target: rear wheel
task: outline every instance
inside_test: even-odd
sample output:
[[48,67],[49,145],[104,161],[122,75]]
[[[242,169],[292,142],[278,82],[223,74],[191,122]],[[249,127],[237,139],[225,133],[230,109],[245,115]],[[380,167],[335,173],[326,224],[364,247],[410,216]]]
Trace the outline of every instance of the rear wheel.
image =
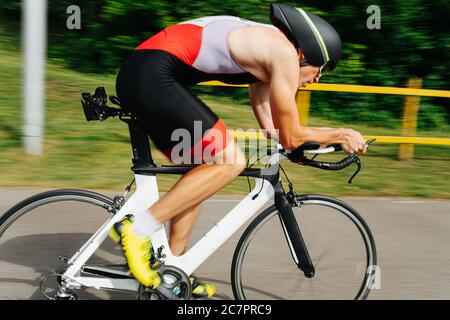
[[376,263],[376,250],[374,241],[368,226],[357,212],[347,204],[334,198],[318,195],[304,195],[297,198],[302,207],[292,207],[317,274],[312,278],[306,278],[293,259],[279,217],[279,211],[273,206],[264,211],[251,223],[242,236],[235,251],[232,264],[231,279],[235,299],[366,299],[373,281]]
[[[13,207],[0,217],[0,288],[0,299],[44,299],[54,296],[61,281],[59,274],[63,273],[66,268],[67,259],[71,258],[94,233],[111,217],[114,212],[112,208],[113,201],[109,198],[100,194],[82,190],[62,189],[42,193],[24,200]],[[88,261],[87,265],[120,266],[126,263],[121,250],[111,241],[106,240]],[[136,293],[117,293],[89,288],[83,288],[73,293],[73,297],[77,296],[82,299],[109,299],[113,298],[128,299],[136,299]]]

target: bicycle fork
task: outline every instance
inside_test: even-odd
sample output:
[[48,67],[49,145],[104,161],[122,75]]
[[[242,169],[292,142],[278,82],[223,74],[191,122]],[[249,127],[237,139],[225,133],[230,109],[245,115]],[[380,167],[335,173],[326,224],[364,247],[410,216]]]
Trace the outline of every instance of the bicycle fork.
[[280,220],[292,257],[300,270],[302,270],[306,278],[313,278],[315,274],[315,270],[299,227],[290,203],[280,181],[274,186],[275,192],[275,205],[278,210]]

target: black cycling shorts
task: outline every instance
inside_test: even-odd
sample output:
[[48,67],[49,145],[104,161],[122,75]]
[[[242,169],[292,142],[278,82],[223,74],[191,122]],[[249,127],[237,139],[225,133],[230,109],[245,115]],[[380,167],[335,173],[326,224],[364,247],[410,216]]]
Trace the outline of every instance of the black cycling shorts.
[[[227,133],[225,125],[207,106],[188,90],[188,86],[203,81],[210,80],[210,76],[191,67],[169,53],[158,50],[140,50],[134,52],[124,63],[119,72],[116,82],[117,95],[124,105],[128,109],[138,117],[144,125],[150,137],[155,144],[171,161],[179,163],[200,163],[226,148],[231,139]],[[231,83],[238,78],[222,79]]]

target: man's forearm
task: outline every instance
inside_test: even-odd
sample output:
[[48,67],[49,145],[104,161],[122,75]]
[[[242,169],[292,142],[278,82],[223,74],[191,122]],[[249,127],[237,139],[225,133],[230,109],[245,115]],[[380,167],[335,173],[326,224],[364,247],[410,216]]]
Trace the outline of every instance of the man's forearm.
[[261,128],[264,130],[264,134],[267,139],[276,140],[274,141],[279,141],[279,139],[278,134],[276,129],[272,128]]
[[289,145],[289,149],[294,149],[303,144],[307,142],[314,142],[318,143],[322,146],[337,143],[342,143],[342,130],[340,129],[323,128],[305,127],[301,127],[301,129],[293,136]]

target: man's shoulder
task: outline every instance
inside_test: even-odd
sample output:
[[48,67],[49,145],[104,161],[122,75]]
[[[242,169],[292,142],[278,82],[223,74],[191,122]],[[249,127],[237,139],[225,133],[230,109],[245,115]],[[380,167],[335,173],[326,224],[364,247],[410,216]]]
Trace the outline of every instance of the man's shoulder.
[[248,28],[244,28],[237,31],[241,33],[241,40],[246,40],[241,42],[241,45],[250,46],[252,47],[250,51],[270,59],[284,59],[295,58],[297,57],[297,53],[295,49],[286,37],[276,28],[267,28],[264,26],[257,24]]

